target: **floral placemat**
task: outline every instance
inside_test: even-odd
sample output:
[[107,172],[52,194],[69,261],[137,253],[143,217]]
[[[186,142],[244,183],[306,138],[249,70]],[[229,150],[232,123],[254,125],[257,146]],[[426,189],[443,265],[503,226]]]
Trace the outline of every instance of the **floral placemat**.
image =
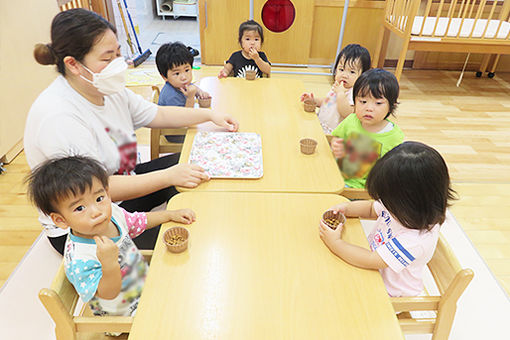
[[255,133],[205,132],[202,131],[197,133],[194,139],[189,159],[189,164],[196,164],[202,167],[211,178],[259,178],[263,176],[262,144],[260,135]]

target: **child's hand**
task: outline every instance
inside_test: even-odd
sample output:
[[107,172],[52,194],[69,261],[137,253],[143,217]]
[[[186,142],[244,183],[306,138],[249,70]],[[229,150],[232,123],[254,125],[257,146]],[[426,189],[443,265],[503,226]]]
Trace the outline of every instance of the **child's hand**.
[[342,95],[346,95],[344,94],[348,91],[347,90],[344,86],[344,82],[342,81],[339,82],[337,81],[336,80],[333,86],[333,90],[337,93],[337,96]]
[[312,100],[316,103],[313,93],[303,93],[300,98],[300,101],[303,102],[306,100]]
[[333,137],[331,141],[331,148],[336,159],[342,159],[345,155],[345,150],[343,140],[342,138]]
[[344,202],[346,203],[341,203],[330,208],[329,210],[333,211],[334,214],[337,214],[339,212],[345,215],[346,215],[346,211],[348,203],[349,202]]
[[168,215],[169,221],[172,221],[185,224],[189,224],[193,223],[196,219],[196,216],[194,212],[190,209],[178,209],[180,210],[176,210],[168,211]]
[[198,93],[198,97],[201,99],[206,99],[211,98],[211,96],[208,92],[202,91],[200,90]]
[[249,49],[249,53],[248,53],[250,58],[254,60],[258,60],[260,57],[258,51],[254,48],[253,47]]
[[225,69],[224,67],[219,73],[218,76],[219,79],[228,77],[228,74],[226,70]]
[[97,246],[96,253],[97,257],[101,264],[104,270],[112,266],[118,264],[118,257],[119,251],[117,245],[109,238],[105,236],[94,236],[94,240]]
[[198,90],[198,89],[195,85],[189,84],[191,85],[187,85],[182,88],[180,88],[181,92],[187,97],[194,97]]
[[335,242],[341,240],[341,234],[343,229],[343,225],[339,225],[336,229],[332,229],[326,225],[322,221],[319,221],[319,233],[320,237],[328,248],[332,249]]

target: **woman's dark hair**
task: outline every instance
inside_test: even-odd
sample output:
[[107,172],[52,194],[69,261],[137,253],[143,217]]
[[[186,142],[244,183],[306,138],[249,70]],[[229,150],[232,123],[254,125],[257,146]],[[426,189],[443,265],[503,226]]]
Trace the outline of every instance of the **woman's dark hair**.
[[242,44],[242,37],[245,31],[256,31],[259,35],[261,39],[261,43],[265,42],[264,41],[264,38],[263,29],[261,25],[255,21],[253,20],[249,20],[244,22],[239,26],[239,28],[238,41],[241,46]]
[[379,159],[369,173],[366,184],[367,191],[373,199],[379,200],[398,221],[408,229],[429,230],[436,224],[442,224],[445,219],[446,210],[452,200],[457,199],[457,194],[451,187],[447,165],[438,151],[422,143],[409,141],[397,146]]
[[343,65],[357,66],[358,62],[363,73],[370,69],[371,65],[371,59],[369,51],[364,47],[358,44],[349,44],[342,49],[336,59],[333,70],[333,80],[334,80],[339,62],[343,57]]
[[34,57],[39,64],[46,65],[51,65],[56,64],[58,72],[65,76],[65,65],[63,59],[67,56],[71,56],[81,62],[85,56],[92,48],[95,42],[108,30],[112,30],[116,34],[116,30],[114,26],[96,13],[80,8],[63,11],[57,14],[54,18],[51,25],[51,44],[36,44],[34,50]]
[[167,43],[162,45],[158,50],[156,56],[156,64],[159,72],[162,76],[166,78],[168,71],[175,67],[182,66],[180,65],[188,64],[192,67],[194,59],[193,56],[186,46],[180,42],[175,42],[173,43]]
[[385,117],[385,120],[390,114],[394,115],[394,112],[398,104],[399,90],[399,85],[395,76],[391,73],[382,69],[376,68],[363,73],[356,81],[353,87],[353,96],[354,100],[358,97],[366,97],[370,95],[375,98],[387,98],[389,105],[389,111]]
[[47,215],[53,212],[57,212],[57,204],[63,199],[83,193],[92,187],[93,178],[97,178],[105,188],[108,188],[108,175],[102,164],[95,160],[87,157],[79,156],[51,159],[43,163],[33,170],[28,176],[25,181],[28,185],[27,193],[29,198],[36,207]]

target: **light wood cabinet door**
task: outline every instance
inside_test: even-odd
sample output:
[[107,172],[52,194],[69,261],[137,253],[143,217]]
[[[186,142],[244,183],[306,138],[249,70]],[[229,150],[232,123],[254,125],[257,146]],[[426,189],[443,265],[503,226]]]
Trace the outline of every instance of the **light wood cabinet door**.
[[249,1],[213,0],[199,0],[199,14],[202,63],[209,65],[223,65],[224,61],[228,60],[230,54],[240,49],[238,41],[238,28],[241,23],[249,19]]

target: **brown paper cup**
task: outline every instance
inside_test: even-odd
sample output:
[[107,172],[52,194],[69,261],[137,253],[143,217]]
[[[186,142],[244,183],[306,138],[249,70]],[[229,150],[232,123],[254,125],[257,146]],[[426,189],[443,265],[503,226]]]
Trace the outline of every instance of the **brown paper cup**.
[[200,108],[207,108],[211,107],[211,97],[203,99],[204,98],[198,98],[198,103]]
[[255,80],[256,78],[256,76],[257,72],[252,70],[248,70],[245,72],[245,76],[246,80]]
[[304,110],[307,112],[315,112],[316,110],[316,106],[314,101],[310,99],[308,99],[304,101]]
[[345,225],[344,224],[346,220],[345,216],[341,213],[339,212],[335,215],[332,210],[328,210],[323,214],[322,218],[322,222],[332,229],[334,230],[339,226]]
[[317,145],[317,142],[314,140],[309,138],[305,138],[305,139],[300,140],[300,144],[301,152],[308,155],[313,154]]
[[188,246],[189,232],[186,228],[178,226],[166,230],[163,236],[165,245],[169,251],[174,253],[178,253],[182,252],[187,249]]

